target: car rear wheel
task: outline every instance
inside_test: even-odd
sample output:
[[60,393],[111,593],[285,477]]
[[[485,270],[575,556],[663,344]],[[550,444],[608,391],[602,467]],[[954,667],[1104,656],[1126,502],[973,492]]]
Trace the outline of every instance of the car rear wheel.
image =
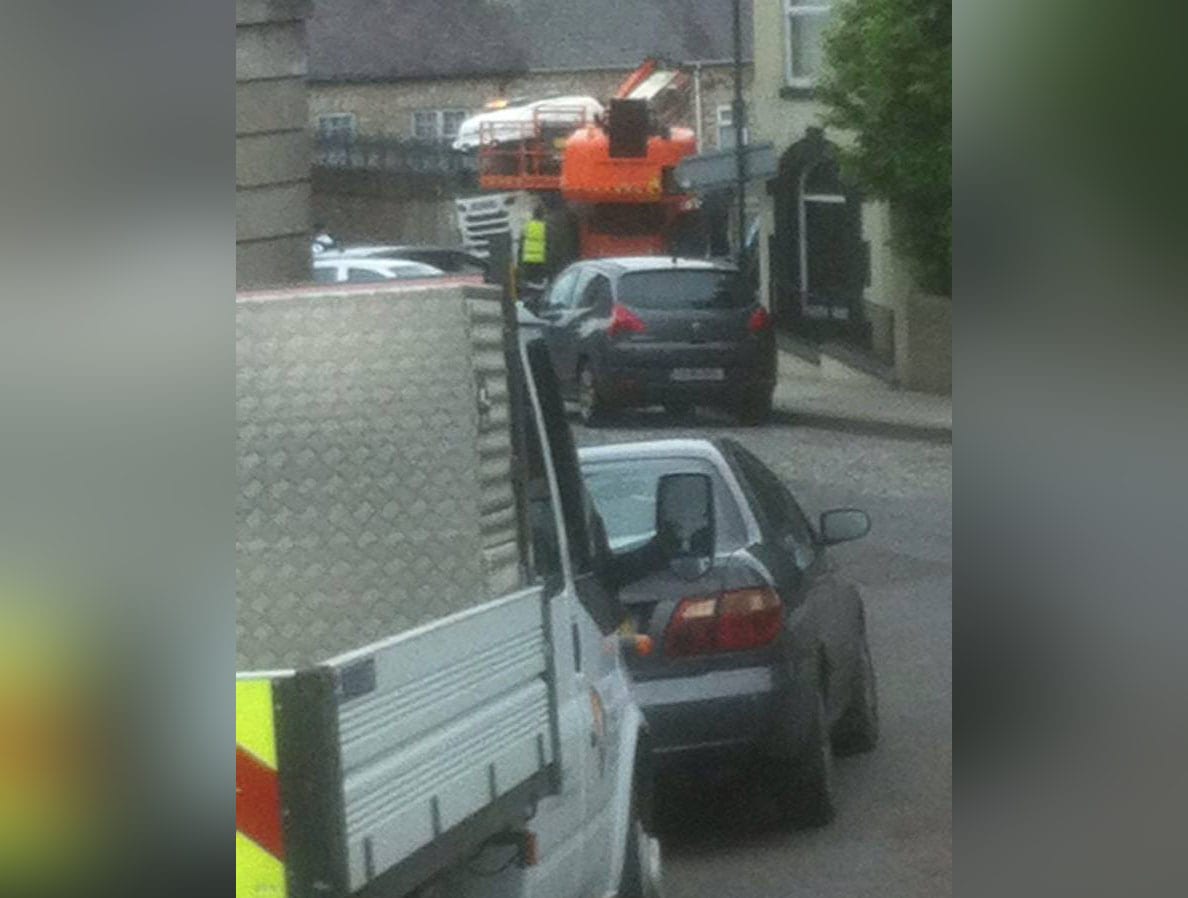
[[868,643],[864,634],[860,653],[858,681],[854,684],[851,702],[840,724],[835,743],[839,754],[848,755],[869,752],[876,747],[879,735],[879,723],[876,679]]
[[831,822],[835,814],[833,791],[833,756],[823,695],[819,689],[816,694],[815,710],[810,725],[810,730],[799,752],[781,778],[782,819],[788,825],[798,828],[813,828],[823,826]]
[[743,396],[737,408],[737,416],[741,423],[750,426],[756,426],[765,423],[772,411],[773,403],[772,391],[762,389]]
[[593,369],[589,363],[583,361],[578,376],[578,398],[580,418],[583,424],[588,427],[597,427],[604,423],[608,411],[606,402],[599,394]]

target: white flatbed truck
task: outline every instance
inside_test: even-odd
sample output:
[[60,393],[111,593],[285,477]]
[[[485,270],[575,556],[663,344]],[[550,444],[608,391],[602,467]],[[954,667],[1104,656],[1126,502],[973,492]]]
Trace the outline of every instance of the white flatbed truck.
[[426,896],[577,898],[660,894],[659,845],[647,831],[649,792],[645,723],[632,697],[620,653],[635,644],[617,631],[622,615],[603,565],[605,537],[585,493],[557,385],[543,343],[517,331],[514,312],[496,288],[441,282],[308,288],[242,293],[237,298],[237,404],[238,450],[236,757],[236,898],[318,898]]

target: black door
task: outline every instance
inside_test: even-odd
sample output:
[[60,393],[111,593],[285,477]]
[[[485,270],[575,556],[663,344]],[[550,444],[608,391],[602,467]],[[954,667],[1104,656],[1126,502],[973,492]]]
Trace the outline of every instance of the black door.
[[842,338],[862,343],[866,337],[862,300],[868,277],[867,249],[861,233],[861,197],[852,185],[843,182],[835,148],[820,136],[811,136],[790,148],[782,160],[775,191],[776,228],[770,252],[773,301],[782,320],[812,339]]

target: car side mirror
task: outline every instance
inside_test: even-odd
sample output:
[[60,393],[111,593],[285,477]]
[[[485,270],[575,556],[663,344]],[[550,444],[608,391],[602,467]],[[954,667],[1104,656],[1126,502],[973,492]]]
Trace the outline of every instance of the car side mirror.
[[857,509],[837,509],[824,512],[820,515],[819,528],[821,542],[826,546],[859,539],[868,534],[871,528],[870,518],[864,511]]
[[712,567],[716,549],[715,517],[712,481],[708,475],[697,473],[662,474],[657,485],[656,508],[656,544],[673,572],[688,579],[699,577]]

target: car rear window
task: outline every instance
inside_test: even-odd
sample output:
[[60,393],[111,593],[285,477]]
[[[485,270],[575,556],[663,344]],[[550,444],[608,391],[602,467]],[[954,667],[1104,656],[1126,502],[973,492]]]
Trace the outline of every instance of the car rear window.
[[693,309],[736,308],[748,306],[752,300],[744,281],[736,272],[712,270],[682,271],[678,269],[629,273],[620,279],[618,287],[618,301],[628,306],[643,309]]
[[689,458],[667,458],[663,459],[640,459],[592,462],[583,463],[582,470],[587,487],[604,522],[612,551],[624,552],[641,546],[655,535],[655,495],[660,475],[670,473],[707,473],[713,480],[716,512],[717,548],[719,552],[733,551],[746,545],[746,530],[740,513],[729,490],[712,464],[705,460]]

